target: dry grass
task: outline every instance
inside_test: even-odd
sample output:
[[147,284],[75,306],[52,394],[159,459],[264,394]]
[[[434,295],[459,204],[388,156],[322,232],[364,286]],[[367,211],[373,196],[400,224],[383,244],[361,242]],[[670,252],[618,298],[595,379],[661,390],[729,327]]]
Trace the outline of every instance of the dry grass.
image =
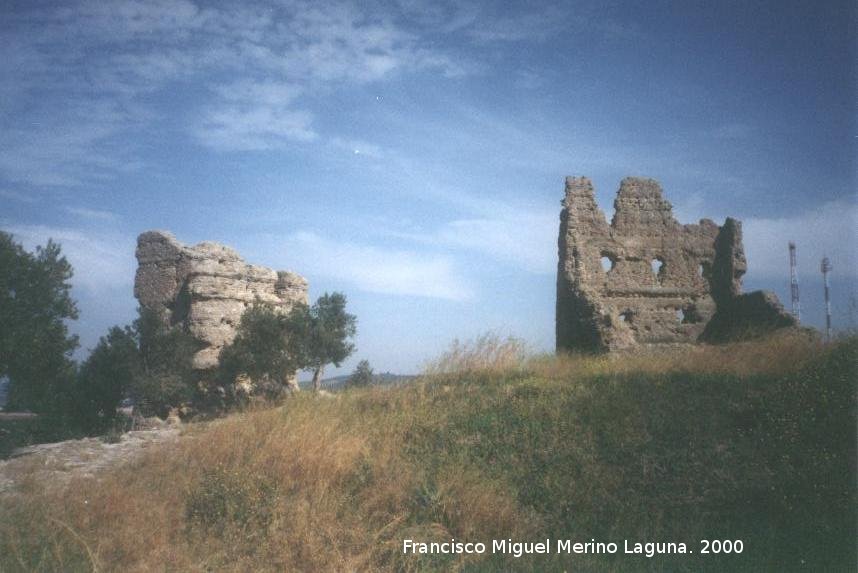
[[[361,389],[340,393],[336,399],[319,399],[307,394],[292,397],[280,408],[248,412],[192,427],[178,444],[154,448],[146,456],[94,478],[74,480],[63,490],[33,483],[15,496],[0,497],[0,571],[32,571],[284,571],[459,570],[473,562],[461,557],[431,562],[401,555],[402,538],[429,540],[511,538],[528,539],[545,533],[541,502],[527,501],[531,490],[515,476],[529,476],[530,463],[511,468],[494,464],[493,446],[479,428],[495,428],[497,405],[509,405],[520,424],[550,415],[564,425],[567,408],[550,397],[591,376],[631,373],[777,374],[796,370],[827,350],[812,340],[786,337],[760,342],[609,359],[583,356],[527,357],[521,341],[486,335],[470,343],[458,343],[426,369],[432,376],[397,390]],[[584,448],[592,437],[586,425],[568,433],[552,421],[553,448],[569,448],[563,455],[583,466],[601,464],[599,451]],[[577,485],[576,500],[608,494],[617,473],[594,468],[592,475],[606,475],[605,480],[588,480]],[[551,473],[557,450],[531,451],[546,446],[538,442],[521,450],[523,460],[535,454],[548,465],[541,487],[547,487],[573,470]],[[448,384],[452,380],[485,379],[489,372],[503,389],[494,396],[478,385]],[[516,444],[504,446],[506,455],[515,454]],[[585,412],[595,412],[592,399]],[[456,452],[479,452],[478,457]]]
[[634,352],[606,355],[578,354],[531,354],[525,341],[512,337],[505,337],[489,332],[467,341],[454,340],[448,350],[424,366],[424,375],[441,379],[524,374],[553,379],[566,379],[599,375],[620,375],[632,373],[654,374],[677,373],[750,375],[763,373],[776,374],[795,371],[812,359],[821,355],[827,349],[820,339],[801,332],[785,331],[766,338],[724,345],[678,345],[665,348],[655,347]]
[[[236,415],[196,427],[177,445],[157,448],[138,460],[95,479],[76,479],[63,490],[46,488],[33,481],[15,497],[0,498],[0,513],[6,515],[0,528],[0,571],[18,566],[23,571],[121,570],[126,571],[181,570],[361,571],[394,566],[399,561],[402,536],[423,539],[439,539],[472,534],[487,522],[504,531],[518,531],[518,508],[499,484],[486,483],[478,473],[451,468],[441,471],[429,496],[421,471],[404,453],[403,440],[420,400],[420,393],[370,390],[327,400],[305,395],[292,398],[284,407]],[[416,523],[414,514],[433,515]]]
[[728,374],[744,376],[756,374],[781,374],[794,371],[826,352],[826,347],[821,340],[803,333],[783,331],[768,338],[723,345],[680,345],[664,349],[655,348],[632,353],[609,355],[566,354],[532,356],[526,362],[524,368],[535,375],[552,379],[565,379],[571,376],[618,375],[633,373],[654,374],[677,373],[706,374]]
[[481,335],[474,340],[466,341],[455,340],[451,343],[450,348],[424,367],[424,373],[429,376],[439,376],[453,374],[496,374],[519,370],[523,367],[528,355],[527,344],[523,341],[514,337],[502,337],[494,333],[489,332]]

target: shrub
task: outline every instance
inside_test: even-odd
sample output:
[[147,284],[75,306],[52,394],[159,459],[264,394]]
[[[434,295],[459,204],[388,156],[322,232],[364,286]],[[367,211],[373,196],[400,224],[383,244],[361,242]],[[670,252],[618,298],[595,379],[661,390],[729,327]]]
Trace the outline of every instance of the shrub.
[[360,361],[351,375],[346,384],[351,387],[362,387],[372,384],[374,376],[374,372],[368,361],[364,359]]
[[271,522],[275,509],[277,493],[276,483],[256,473],[247,473],[244,468],[228,467],[221,465],[204,471],[198,482],[193,486],[188,495],[185,510],[186,520],[190,529],[197,527],[206,533],[223,536],[234,530],[242,530],[245,539],[254,532],[263,533]]

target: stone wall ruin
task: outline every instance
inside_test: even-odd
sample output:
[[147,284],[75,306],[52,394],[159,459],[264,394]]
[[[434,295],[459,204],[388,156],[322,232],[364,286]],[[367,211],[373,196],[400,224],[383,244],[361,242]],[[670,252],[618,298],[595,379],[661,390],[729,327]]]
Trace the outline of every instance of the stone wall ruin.
[[773,293],[758,291],[742,295],[742,278],[747,268],[741,237],[741,223],[729,217],[721,228],[708,218],[697,223],[682,225],[673,217],[671,204],[663,198],[661,187],[654,179],[623,178],[614,204],[615,212],[610,225],[596,203],[592,184],[586,177],[568,177],[560,220],[556,318],[556,345],[558,350],[611,351],[658,345],[708,341],[715,342],[756,335],[796,324],[793,317],[785,312]]
[[288,271],[276,271],[262,266],[247,264],[235,250],[217,243],[205,242],[192,246],[182,245],[170,232],[150,231],[139,234],[136,252],[138,263],[135,279],[134,294],[142,306],[156,312],[166,326],[180,324],[197,339],[201,348],[193,357],[193,367],[199,371],[217,367],[220,350],[233,341],[241,316],[246,308],[259,299],[287,312],[297,303],[308,304],[308,283],[303,277]]

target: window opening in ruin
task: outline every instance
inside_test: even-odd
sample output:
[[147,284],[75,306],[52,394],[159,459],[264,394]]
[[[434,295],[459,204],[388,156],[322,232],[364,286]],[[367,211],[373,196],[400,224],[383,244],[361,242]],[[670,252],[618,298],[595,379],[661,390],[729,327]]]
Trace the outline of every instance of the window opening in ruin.
[[629,324],[632,322],[633,315],[632,311],[628,310],[622,312],[619,316],[620,321],[624,323]]
[[614,258],[610,254],[602,252],[601,257],[601,265],[604,271],[607,272],[611,271],[615,266],[616,262]]
[[692,305],[676,309],[677,320],[683,324],[694,324],[702,321],[702,317],[695,306]]
[[651,260],[651,267],[653,272],[659,279],[662,275],[662,270],[664,265],[664,261],[660,258],[656,258]]

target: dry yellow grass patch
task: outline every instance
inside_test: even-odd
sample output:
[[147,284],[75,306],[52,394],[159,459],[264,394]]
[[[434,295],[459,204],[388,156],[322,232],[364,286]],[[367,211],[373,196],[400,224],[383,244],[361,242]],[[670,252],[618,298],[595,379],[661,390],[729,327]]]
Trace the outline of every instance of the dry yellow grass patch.
[[92,479],[76,479],[63,491],[49,490],[34,483],[18,496],[0,499],[2,566],[31,570],[112,570],[135,571],[168,570],[272,570],[331,571],[370,570],[396,567],[403,534],[462,535],[474,532],[484,520],[510,531],[517,519],[517,507],[496,489],[482,481],[477,473],[463,474],[452,468],[438,481],[436,495],[441,518],[449,524],[415,524],[414,516],[425,509],[415,502],[423,476],[405,454],[403,440],[421,398],[418,391],[393,392],[371,389],[365,392],[347,393],[337,400],[320,400],[309,395],[295,396],[280,408],[237,414],[214,422],[192,426],[179,444],[153,449],[134,462]]
[[[510,402],[503,414],[527,430],[528,420],[548,414],[566,424],[548,393],[579,386],[576,381],[602,374],[681,372],[743,374],[791,372],[828,349],[806,338],[785,336],[765,341],[614,358],[585,356],[527,357],[522,342],[487,335],[471,343],[456,343],[426,370],[433,375],[407,387],[390,390],[372,388],[343,392],[336,400],[320,399],[308,394],[293,396],[282,407],[236,414],[213,422],[191,425],[179,443],[155,447],[135,461],[92,478],[73,480],[64,491],[50,490],[32,479],[20,495],[0,497],[0,570],[43,571],[250,571],[420,571],[427,563],[401,555],[402,539],[434,540],[527,537],[542,529],[542,516],[517,501],[528,484],[511,483],[509,475],[528,475],[528,466],[520,472],[498,472],[467,457],[446,456],[447,440],[470,440],[460,451],[479,444],[481,434],[461,425],[473,415],[490,431],[504,401]],[[564,456],[593,470],[589,475],[600,475],[602,460],[582,443],[535,424],[533,431],[564,445]],[[605,479],[578,484],[580,498],[585,499],[586,488],[621,488],[623,475],[611,473],[618,483]],[[485,385],[465,383],[476,378],[499,384],[497,393],[485,393]],[[444,562],[444,569],[460,569],[470,561],[464,556]],[[555,453],[546,451],[541,461],[554,464]],[[446,431],[451,422],[459,423],[458,435]],[[643,425],[627,423],[630,432]]]

